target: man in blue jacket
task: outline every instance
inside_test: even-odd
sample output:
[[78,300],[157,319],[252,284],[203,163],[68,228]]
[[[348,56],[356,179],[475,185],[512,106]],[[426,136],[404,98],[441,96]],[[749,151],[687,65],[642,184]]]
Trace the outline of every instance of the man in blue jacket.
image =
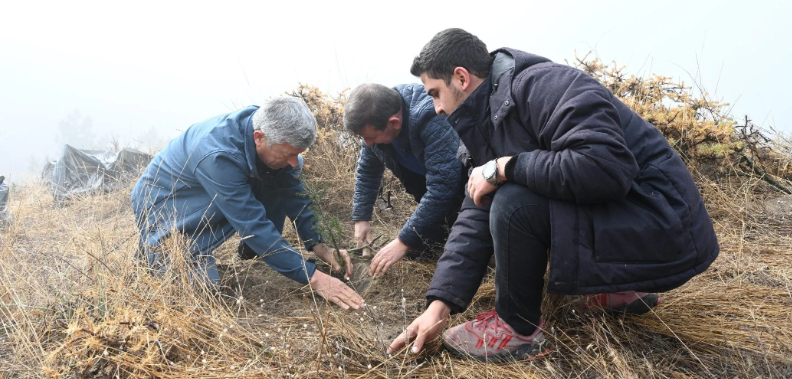
[[415,59],[410,73],[420,77],[440,114],[445,114],[469,151],[475,167],[468,182],[466,198],[427,292],[428,308],[390,345],[391,352],[416,339],[411,351],[417,352],[443,329],[448,315],[465,310],[479,287],[489,259],[494,252],[496,262],[495,285],[497,290],[495,309],[447,331],[442,340],[451,351],[483,360],[532,359],[547,352],[542,327],[541,306],[545,273],[548,293],[588,295],[585,306],[612,312],[641,314],[658,304],[659,298],[654,293],[674,289],[708,268],[720,252],[715,232],[693,178],[680,158],[656,128],[636,114],[596,80],[581,71],[523,51],[504,48],[489,54],[483,41],[459,28],[438,32]]
[[411,251],[417,253],[434,244],[441,245],[448,236],[448,231],[455,220],[464,195],[462,164],[456,157],[459,144],[459,138],[444,117],[436,114],[431,98],[427,96],[422,85],[414,84],[402,85],[392,88],[377,84],[362,84],[350,93],[345,109],[344,123],[347,129],[362,138],[362,145],[357,167],[352,216],[355,223],[355,235],[359,246],[371,240],[370,219],[385,168],[390,169],[419,204],[396,238],[378,252],[371,261],[370,275],[384,275],[390,267]]
[[[282,236],[285,217],[291,218],[306,248],[336,269],[340,268],[331,251],[314,230],[314,213],[309,209],[310,201],[297,177],[302,166],[302,152],[314,142],[316,133],[315,120],[309,108],[302,100],[291,97],[278,97],[265,102],[261,107],[253,106],[231,113],[218,116],[193,125],[173,141],[152,160],[133,190],[131,200],[141,235],[141,249],[151,267],[162,270],[168,260],[159,247],[165,238],[178,231],[191,240],[190,250],[199,277],[211,284],[219,284],[219,277],[212,251],[235,233],[243,237],[239,253],[244,257],[258,257],[278,272],[302,284],[310,284],[322,296],[345,309],[361,307],[362,300],[355,292],[339,280],[317,270],[312,259],[306,261]],[[347,264],[347,276],[352,275],[351,263],[345,251],[340,251]]]

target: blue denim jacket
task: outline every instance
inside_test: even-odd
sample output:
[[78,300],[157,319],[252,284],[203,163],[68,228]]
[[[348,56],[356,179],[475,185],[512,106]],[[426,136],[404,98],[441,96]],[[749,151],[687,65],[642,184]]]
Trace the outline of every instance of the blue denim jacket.
[[323,239],[314,231],[314,213],[309,209],[310,201],[297,177],[299,170],[291,167],[275,170],[257,166],[257,157],[253,135],[252,115],[259,107],[251,106],[235,112],[218,116],[193,125],[173,141],[153,159],[132,192],[131,201],[141,233],[141,246],[147,248],[156,247],[174,231],[181,232],[193,241],[191,252],[194,257],[208,255],[236,231],[264,262],[280,273],[305,285],[316,269],[312,259],[307,261],[281,236],[286,215],[296,224],[298,233],[309,250]]

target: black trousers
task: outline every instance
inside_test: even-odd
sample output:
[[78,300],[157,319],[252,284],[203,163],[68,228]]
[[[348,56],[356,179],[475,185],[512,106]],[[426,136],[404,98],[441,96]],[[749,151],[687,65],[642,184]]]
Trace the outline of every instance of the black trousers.
[[493,239],[496,267],[495,279],[496,293],[496,310],[499,316],[511,326],[518,333],[524,335],[532,334],[541,317],[541,306],[543,295],[544,278],[547,268],[551,234],[549,206],[548,199],[533,192],[524,186],[506,183],[494,194],[490,212],[490,229]]

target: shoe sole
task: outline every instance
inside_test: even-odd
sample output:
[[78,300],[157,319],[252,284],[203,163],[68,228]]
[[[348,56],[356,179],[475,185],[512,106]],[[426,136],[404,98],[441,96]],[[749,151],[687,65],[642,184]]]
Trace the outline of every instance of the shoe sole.
[[504,351],[483,356],[472,354],[468,352],[459,350],[443,341],[443,345],[453,354],[462,358],[472,358],[484,362],[500,363],[523,360],[526,361],[542,358],[550,354],[552,350],[543,346],[547,343],[545,342],[538,344],[522,346],[513,351]]

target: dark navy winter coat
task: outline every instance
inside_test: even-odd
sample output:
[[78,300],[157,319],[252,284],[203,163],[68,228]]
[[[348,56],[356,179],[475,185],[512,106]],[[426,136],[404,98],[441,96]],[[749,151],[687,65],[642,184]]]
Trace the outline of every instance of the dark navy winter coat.
[[131,203],[141,232],[141,246],[146,250],[156,247],[175,230],[192,239],[191,251],[194,257],[209,261],[200,263],[207,271],[208,280],[219,281],[211,252],[236,232],[261,259],[278,272],[305,285],[316,269],[313,260],[306,261],[282,236],[285,218],[289,217],[295,224],[299,235],[309,250],[323,239],[314,231],[315,217],[309,206],[311,202],[297,176],[299,171],[292,167],[276,170],[259,167],[253,134],[252,117],[258,106],[251,106],[235,112],[218,116],[193,125],[173,141],[154,158],[135,186],[131,195]]
[[[514,181],[550,199],[551,241],[547,292],[563,294],[583,294],[635,290],[651,292],[675,288],[706,269],[718,255],[719,249],[714,229],[696,185],[682,160],[656,128],[636,114],[597,81],[578,69],[555,63],[541,57],[513,49],[501,49],[492,54],[495,58],[490,75],[448,118],[468,150],[476,167],[496,157],[518,155]],[[477,291],[492,253],[488,208],[477,208],[467,197],[438,265],[427,295],[429,299],[440,298],[457,311],[464,309]]]
[[[403,243],[412,248],[418,249],[424,245],[421,236],[431,228],[443,224],[447,214],[453,210],[448,208],[459,204],[455,199],[462,194],[462,164],[456,157],[460,139],[444,117],[435,113],[432,99],[426,94],[423,86],[419,84],[408,84],[395,87],[402,97],[403,129],[408,131],[409,154],[413,154],[426,168],[426,191],[414,213],[404,225],[398,236]],[[368,221],[372,219],[372,212],[385,168],[398,171],[397,154],[392,144],[374,144],[370,147],[363,142],[358,162],[353,203],[353,221]]]

